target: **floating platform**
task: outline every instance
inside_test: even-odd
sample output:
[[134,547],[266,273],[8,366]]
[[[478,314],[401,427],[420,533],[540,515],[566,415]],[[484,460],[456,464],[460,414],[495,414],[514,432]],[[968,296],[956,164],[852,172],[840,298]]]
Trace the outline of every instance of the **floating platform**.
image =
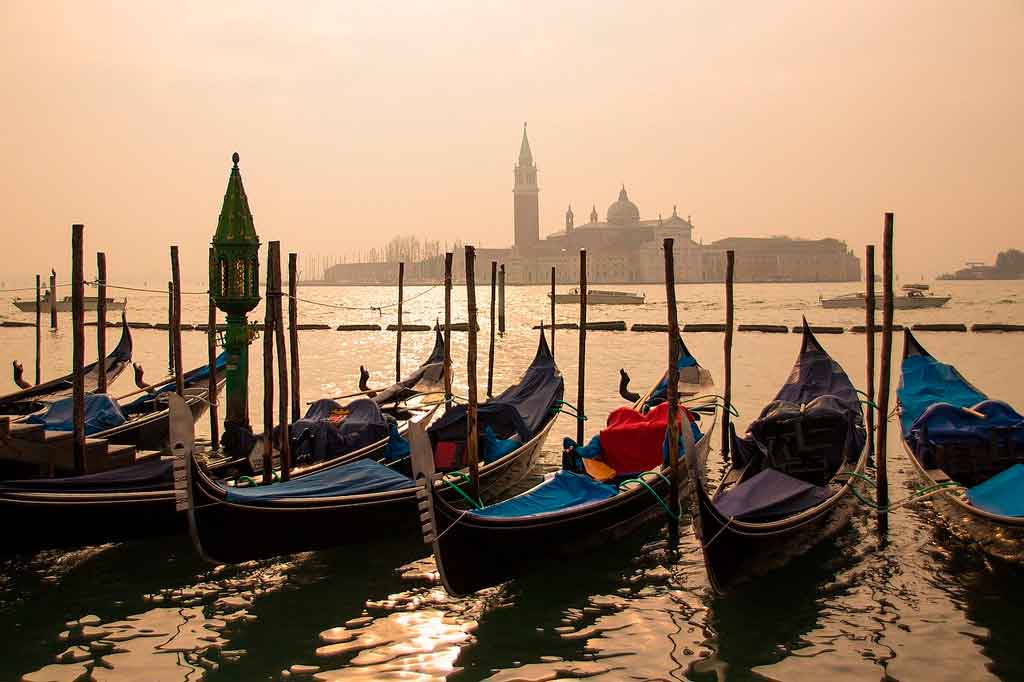
[[[430,325],[410,324],[403,324],[400,329],[404,332],[424,332],[431,331],[432,327]],[[399,327],[397,324],[389,324],[386,329],[388,331],[398,331]],[[454,330],[454,325],[451,326]]]
[[919,323],[912,326],[913,331],[949,332],[967,332],[967,326],[962,323],[931,323],[927,324]]
[[971,332],[1024,332],[1024,325],[1012,324],[994,324],[979,323],[971,325]]
[[[866,325],[855,325],[850,328],[850,331],[854,333],[866,333]],[[904,326],[900,324],[892,324],[892,331],[902,331],[904,328]],[[883,330],[881,324],[875,324],[875,333],[881,333]]]
[[737,331],[744,332],[780,333],[789,333],[789,327],[785,325],[750,324],[740,324]]
[[[844,328],[840,326],[822,326],[808,325],[812,333],[819,334],[841,334],[845,332]],[[794,333],[801,333],[803,330],[803,326],[793,326],[791,330]]]
[[381,331],[382,329],[380,325],[376,324],[341,324],[336,327],[336,331]]

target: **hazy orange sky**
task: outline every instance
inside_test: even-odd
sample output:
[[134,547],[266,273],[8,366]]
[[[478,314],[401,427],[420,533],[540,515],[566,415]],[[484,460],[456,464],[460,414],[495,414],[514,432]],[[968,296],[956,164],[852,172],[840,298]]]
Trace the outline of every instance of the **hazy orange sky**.
[[595,202],[602,216],[623,181],[646,219],[678,209],[693,216],[696,238],[782,234],[845,239],[861,256],[864,244],[880,237],[883,210],[896,212],[897,270],[908,277],[954,269],[967,260],[992,261],[999,249],[1024,246],[1024,4],[1019,0],[979,2],[540,2],[258,3],[5,1],[0,8],[0,51],[4,98],[0,113],[0,157],[5,171],[0,196],[0,280],[20,284],[54,264],[67,274],[71,222],[86,223],[87,271],[92,273],[95,249],[107,251],[112,281],[166,281],[169,243],[180,243],[186,280],[204,277],[207,245],[215,227],[233,151],[237,151],[260,238],[281,240],[284,250],[341,254],[380,245],[396,233],[506,247],[512,240],[512,172],[525,119],[540,172],[542,234],[561,229],[568,202],[583,219]]

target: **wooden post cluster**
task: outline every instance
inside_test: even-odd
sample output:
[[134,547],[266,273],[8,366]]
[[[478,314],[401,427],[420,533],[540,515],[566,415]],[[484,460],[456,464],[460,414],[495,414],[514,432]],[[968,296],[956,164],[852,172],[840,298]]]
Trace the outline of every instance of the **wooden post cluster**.
[[555,301],[556,291],[556,268],[552,265],[551,270],[550,295],[550,309],[551,319],[550,342],[550,349],[553,357],[555,357],[555,339],[556,317],[556,305]]
[[106,347],[106,262],[104,252],[97,252],[97,357],[101,367],[97,379],[97,393],[106,393],[108,388],[105,369]]
[[467,310],[468,338],[467,369],[468,391],[466,448],[467,460],[471,481],[471,496],[475,498],[479,497],[478,433],[477,416],[478,401],[477,390],[477,334],[476,329],[477,315],[475,285],[475,248],[467,244],[465,251],[466,283],[467,289]]
[[444,358],[443,371],[444,387],[445,409],[449,409],[451,405],[452,391],[451,331],[451,307],[453,252],[446,252],[444,262]]
[[404,262],[400,262],[398,273],[398,293],[397,316],[396,351],[396,363],[395,382],[401,382],[401,356],[402,338],[403,316],[403,298],[404,276]]
[[[892,344],[893,306],[893,214],[887,211],[885,218],[883,240],[883,332],[881,350],[881,372],[879,384],[879,414],[877,430],[876,461],[876,498],[879,505],[883,508],[888,505],[888,491],[886,457],[887,439],[887,419],[889,403]],[[879,514],[879,530],[884,533],[888,526],[887,514],[883,512]]]
[[733,289],[735,254],[733,250],[727,250],[726,255],[726,271],[725,276],[726,298],[726,324],[724,344],[724,407],[723,411],[721,452],[724,460],[729,462],[731,441],[730,435],[731,403],[731,378],[732,372],[731,357],[734,323],[734,306]]
[[[84,277],[83,248],[84,226],[80,224],[72,224],[72,312],[73,380],[72,384],[73,402],[73,454],[75,473],[80,475],[86,473],[84,415]],[[51,295],[51,309],[56,311],[56,294]]]
[[[668,366],[666,399],[668,404],[667,429],[669,465],[670,471],[668,501],[669,508],[676,515],[679,510],[678,486],[679,474],[679,412],[678,397],[680,338],[674,276],[674,238],[664,238],[665,275],[668,315]],[[678,524],[674,519],[669,518],[669,546],[674,549],[678,546],[679,535]],[[685,419],[682,428],[688,428],[689,421]]]
[[[216,311],[212,291],[210,291],[208,297],[208,316],[207,339],[208,363],[210,371],[208,381],[209,416],[210,421],[211,449],[217,450],[219,446],[218,392],[217,387],[216,356]],[[214,266],[214,254],[212,246],[209,250],[210,272]]]
[[874,277],[875,279],[875,245],[867,245],[865,254],[866,300],[865,312],[866,316],[865,324],[867,361],[867,382],[866,389],[868,404],[866,414],[866,423],[868,438],[868,453],[869,459],[873,459],[875,448],[874,442],[875,428],[875,416],[873,403],[875,402],[875,379],[874,375],[875,365],[875,312],[876,302]]
[[36,302],[35,325],[35,385],[41,384],[41,297],[40,293],[41,285],[41,278],[39,274],[36,275]]
[[182,352],[181,339],[181,292],[179,258],[178,246],[170,246],[170,252],[172,275],[172,298],[170,331],[172,364],[175,381],[176,393],[182,397],[184,393]]
[[498,295],[499,299],[498,328],[499,333],[503,335],[506,330],[505,303],[505,284],[506,278],[505,269],[505,265],[501,264],[499,271],[499,291]]
[[487,387],[486,395],[489,398],[493,396],[493,376],[494,360],[495,338],[495,303],[497,268],[497,261],[491,261],[490,301],[489,349],[488,364]]
[[584,445],[584,424],[583,420],[585,413],[585,386],[586,342],[587,302],[587,255],[585,249],[580,249],[580,311],[579,334],[578,367],[578,381],[576,442],[580,445]]

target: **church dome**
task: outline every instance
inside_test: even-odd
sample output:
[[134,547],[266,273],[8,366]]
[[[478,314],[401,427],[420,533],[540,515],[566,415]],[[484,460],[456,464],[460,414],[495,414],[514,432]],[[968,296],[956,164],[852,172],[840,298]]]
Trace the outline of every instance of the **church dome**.
[[625,187],[623,187],[620,191],[618,200],[609,206],[606,217],[608,223],[615,225],[626,225],[637,224],[639,221],[639,211],[637,206],[629,200]]

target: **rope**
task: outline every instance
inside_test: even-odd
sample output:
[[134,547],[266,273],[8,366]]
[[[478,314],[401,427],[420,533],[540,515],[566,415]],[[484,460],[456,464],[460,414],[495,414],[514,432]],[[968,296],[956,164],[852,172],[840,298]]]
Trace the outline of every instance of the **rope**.
[[[474,500],[457,484],[446,476],[443,480],[448,485],[454,489],[475,509],[482,509],[482,504],[478,501]],[[464,482],[468,482],[470,478],[461,472],[452,472],[452,475],[459,476],[464,479]]]
[[673,520],[677,522],[681,519],[679,516],[671,510],[667,504],[642,477],[645,474],[655,474],[671,485],[671,482],[663,475],[659,472],[643,472],[638,477],[627,479],[621,482],[618,487],[620,491],[624,489],[627,484],[633,483],[637,483],[644,487],[649,492],[653,495],[666,514]]
[[[0,289],[0,293],[11,293],[27,291],[35,291],[37,287],[33,286],[31,287],[16,288],[4,289]],[[40,289],[41,291],[49,289],[49,284],[45,282],[45,286],[41,282]],[[66,287],[71,286],[70,282],[66,283],[60,283],[55,286],[59,287]]]
[[[579,414],[578,408],[564,400],[556,400],[553,404],[553,408],[550,408],[549,413],[553,415],[562,414],[575,418],[578,421],[587,421],[588,418],[584,415]],[[560,408],[564,407],[569,407],[571,411],[567,411]]]
[[[105,287],[112,289],[152,293],[159,293],[164,294],[169,293],[167,289],[153,289],[112,284],[108,283],[103,283]],[[208,291],[183,291],[179,293],[182,295],[200,295],[207,296],[211,293]],[[83,283],[88,286],[97,287],[102,283],[98,280],[87,281]]]
[[[862,496],[854,485],[849,486],[855,497],[871,509],[879,513],[885,513],[892,511],[912,502],[928,498],[944,491],[963,488],[963,486],[951,481],[936,484],[915,490],[905,497],[887,505],[880,505],[875,501]],[[845,476],[858,479],[871,484],[876,484],[875,479],[858,472],[848,472]]]
[[739,413],[737,409],[721,395],[717,394],[703,394],[684,399],[680,399],[679,403],[684,405],[688,403],[707,398],[718,398],[719,400],[714,401],[712,404],[716,406],[720,406],[728,410],[734,417],[739,418]]
[[[335,309],[361,311],[376,311],[382,314],[382,310],[397,307],[400,303],[397,301],[377,306],[360,307],[348,306],[337,304],[333,304],[297,297],[293,297],[288,294],[281,292],[282,296],[293,299],[297,301],[314,305]],[[403,305],[408,302],[425,295],[431,291],[443,285],[443,283],[438,283],[412,296],[403,299],[402,303]]]

